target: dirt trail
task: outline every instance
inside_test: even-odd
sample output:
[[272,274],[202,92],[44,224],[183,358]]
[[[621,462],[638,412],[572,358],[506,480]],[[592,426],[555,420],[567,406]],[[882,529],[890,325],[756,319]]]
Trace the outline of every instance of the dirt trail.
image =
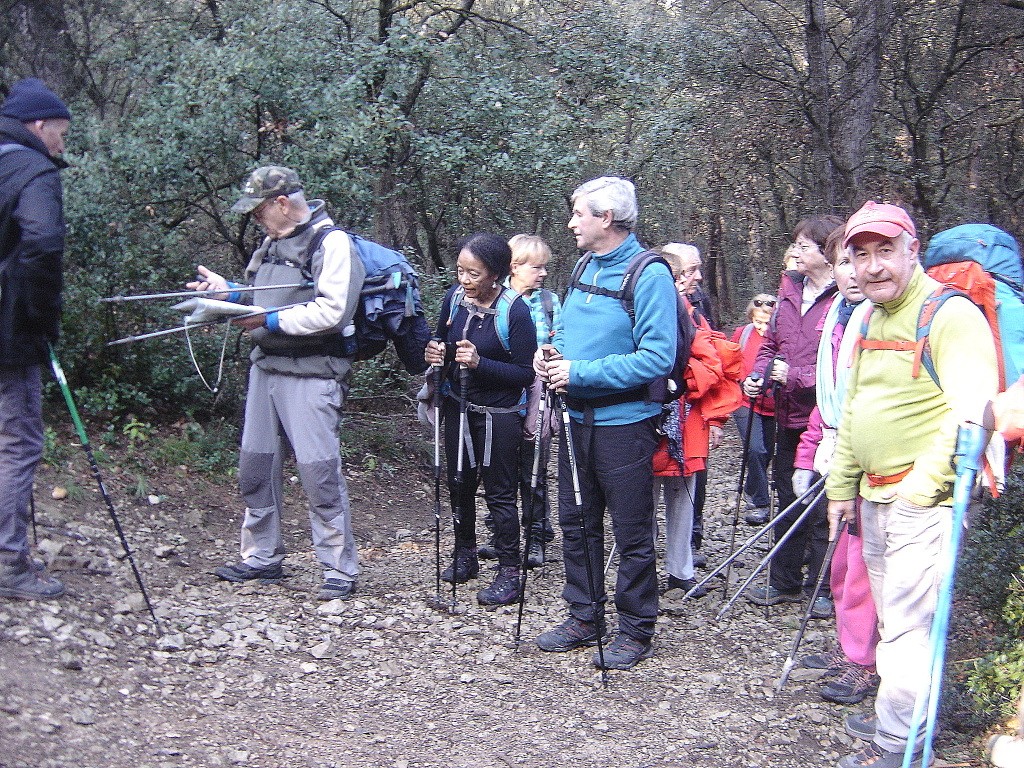
[[[587,651],[545,655],[531,639],[564,617],[559,539],[550,548],[554,560],[530,578],[521,646],[514,650],[514,609],[483,610],[472,599],[490,573],[458,589],[459,613],[434,610],[433,482],[411,454],[406,465],[393,471],[347,469],[363,568],[355,600],[322,604],[314,599],[319,573],[310,550],[300,488],[289,484],[288,579],[280,585],[232,585],[215,580],[211,568],[235,558],[241,506],[233,480],[216,483],[195,478],[182,467],[168,467],[148,482],[159,503],[131,499],[129,473],[112,470],[108,484],[163,624],[164,636],[155,636],[102,504],[85,475],[77,480],[86,493],[78,501],[49,499],[51,486],[68,482],[68,470],[44,469],[36,488],[40,549],[69,588],[66,598],[47,604],[0,601],[0,767],[160,768],[233,765],[267,768],[427,767],[724,766],[778,768],[832,765],[855,744],[841,730],[845,709],[820,700],[813,672],[798,669],[778,697],[773,689],[799,620],[797,606],[755,610],[742,599],[722,623],[715,622],[721,591],[695,602],[663,601],[654,657],[630,672],[611,673],[605,690]],[[737,472],[737,441],[731,432],[713,467],[707,505],[707,555],[716,564],[727,552],[732,512],[727,503]],[[804,646],[811,652],[830,643],[831,622],[813,622]],[[956,762],[975,766],[966,750],[949,747]]]

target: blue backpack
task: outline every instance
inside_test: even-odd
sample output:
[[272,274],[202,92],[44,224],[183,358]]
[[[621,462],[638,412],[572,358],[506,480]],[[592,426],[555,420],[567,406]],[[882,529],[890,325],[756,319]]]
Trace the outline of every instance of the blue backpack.
[[954,296],[966,296],[982,310],[994,337],[999,367],[999,390],[1003,391],[1020,377],[1024,368],[1024,270],[1016,241],[1004,231],[988,224],[966,224],[937,233],[931,240],[920,262],[928,275],[943,284],[925,300],[919,314],[915,342],[878,341],[867,338],[871,310],[864,315],[858,347],[870,349],[891,349],[915,352],[912,374],[916,379],[922,366],[936,384],[941,387],[932,359],[929,337],[934,317],[945,301]]
[[1018,246],[1013,237],[997,227],[986,224],[965,224],[937,233],[930,241],[922,259],[922,265],[930,276],[957,292],[965,294],[982,309],[994,335],[999,361],[1000,391],[1017,381],[1024,372],[1024,267]]
[[[424,359],[424,350],[431,337],[421,300],[418,277],[403,254],[351,233],[347,233],[353,252],[363,264],[366,273],[360,294],[361,301],[354,318],[356,334],[357,360],[371,359],[386,349],[389,340],[394,344],[398,357],[408,371],[413,374],[423,373],[428,366]],[[322,227],[312,239],[307,249],[307,272],[313,255],[330,232],[343,230],[337,227]]]

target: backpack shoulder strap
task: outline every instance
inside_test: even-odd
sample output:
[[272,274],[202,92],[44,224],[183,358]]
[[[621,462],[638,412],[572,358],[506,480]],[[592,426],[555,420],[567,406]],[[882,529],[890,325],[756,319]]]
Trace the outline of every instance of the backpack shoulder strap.
[[567,289],[567,296],[573,289],[582,288],[586,285],[580,282],[581,276],[590,262],[594,253],[589,251],[578,260],[571,274]]
[[498,298],[497,310],[497,314],[495,318],[495,327],[499,340],[506,352],[510,351],[510,327],[509,318],[511,307],[514,302],[519,296],[517,292],[510,288],[504,288]]
[[[486,315],[493,315],[495,330],[501,344],[506,351],[510,351],[510,328],[509,317],[511,306],[519,296],[517,292],[507,287],[502,289],[498,297],[496,307],[492,308],[473,306],[470,312]],[[460,285],[452,295],[448,323],[450,327],[460,306],[464,305],[465,289]]]
[[452,294],[449,310],[449,315],[446,326],[451,326],[458,309],[462,304],[465,294],[465,290],[460,284]]
[[547,328],[550,335],[553,330],[554,316],[554,295],[552,291],[541,288],[540,293],[541,304],[547,324]]
[[[304,277],[308,280],[313,281],[312,270],[312,262],[313,256],[322,245],[327,236],[331,233],[337,231],[344,231],[340,228],[333,225],[328,225],[315,230],[314,231],[307,246],[303,265],[301,269]],[[355,243],[350,237],[351,250],[354,256],[358,257],[358,250]]]
[[937,312],[948,299],[958,295],[967,298],[963,293],[949,289],[945,286],[940,286],[925,299],[919,313],[915,341],[890,341],[867,339],[868,327],[873,308],[864,315],[858,340],[855,349],[864,349],[910,351],[914,353],[911,374],[913,378],[919,378],[921,366],[925,369],[936,385],[941,386],[931,353],[929,337],[933,321]]
[[913,374],[916,378],[918,371],[918,361],[925,368],[937,386],[941,386],[931,353],[929,338],[932,325],[937,312],[947,300],[955,296],[969,297],[959,291],[951,290],[944,286],[939,286],[925,301],[920,311],[918,321],[917,338],[920,350],[919,354],[920,359],[915,358],[915,366]]
[[636,254],[629,263],[624,274],[620,294],[620,298],[626,311],[630,318],[631,322],[635,324],[635,288],[641,274],[646,267],[653,263],[660,263],[664,265],[671,276],[671,269],[666,260],[660,255],[652,251],[647,250]]
[[741,349],[744,349],[754,329],[754,323],[748,323],[743,329],[740,336],[739,341],[739,345]]

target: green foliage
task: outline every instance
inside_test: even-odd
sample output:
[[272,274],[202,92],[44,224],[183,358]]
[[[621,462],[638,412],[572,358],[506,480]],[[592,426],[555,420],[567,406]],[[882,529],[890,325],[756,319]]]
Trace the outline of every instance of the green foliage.
[[[312,196],[326,198],[338,223],[414,254],[423,273],[441,273],[454,262],[457,238],[474,231],[541,233],[553,246],[551,285],[562,284],[576,249],[565,228],[567,195],[582,179],[615,172],[635,179],[641,200],[640,237],[651,245],[681,239],[705,245],[708,284],[729,303],[730,285],[773,290],[778,279],[777,255],[795,219],[821,206],[817,192],[835,179],[821,179],[814,146],[817,94],[809,84],[804,8],[777,4],[631,3],[533,4],[324,3],[305,0],[226,0],[216,3],[126,2],[61,5],[63,46],[50,52],[66,82],[53,84],[74,103],[65,189],[68,241],[62,359],[70,381],[91,415],[156,423],[185,414],[201,419],[239,408],[248,344],[230,342],[224,384],[215,396],[205,391],[181,336],[107,348],[106,341],[181,323],[170,302],[98,303],[101,297],[178,289],[201,263],[236,280],[260,237],[250,218],[228,213],[241,179],[258,164],[288,164],[298,170]],[[913,0],[886,31],[879,100],[869,155],[854,159],[868,189],[888,198],[905,197],[935,222],[961,217],[965,212],[1018,225],[1021,146],[1020,36],[991,36],[990,29],[1013,29],[1008,8],[958,1],[936,13],[930,5]],[[847,49],[856,38],[857,9],[826,1],[832,94],[824,96],[834,116],[845,112],[844,68],[865,58]],[[390,357],[359,366],[353,392],[370,397],[401,391],[407,383]],[[36,67],[19,24],[0,38],[0,80],[8,82]],[[205,371],[217,364],[221,334],[195,332],[196,357]],[[910,60],[926,62],[927,73],[900,70]]]
[[968,685],[973,696],[976,709],[990,722],[1011,717],[1015,711],[1024,683],[1024,568],[1020,568],[1008,586],[1008,596],[1001,614],[1008,631],[998,639],[998,649],[977,662],[968,677]]
[[42,462],[47,465],[54,467],[58,466],[65,462],[72,454],[73,448],[59,438],[58,434],[51,426],[47,425],[44,428],[44,440]]
[[966,710],[963,720],[977,721],[978,727],[986,727],[1010,715],[1019,696],[1024,675],[1024,513],[1024,470],[1019,461],[1011,470],[1006,490],[997,501],[987,497],[980,513],[972,520],[967,543],[958,563],[957,582],[993,623],[1003,627],[998,636],[990,639],[984,647],[987,652],[968,672],[965,687],[973,712]]
[[994,617],[999,616],[1007,599],[1009,585],[1024,559],[1024,469],[1018,461],[1009,475],[1006,489],[998,500],[987,497],[979,512],[971,519],[967,542],[958,562],[957,582],[962,590],[969,595],[986,611]]
[[187,421],[175,427],[179,433],[154,436],[146,450],[147,459],[155,464],[170,466],[185,466],[190,471],[221,478],[234,475],[237,471],[239,433],[237,424],[225,419],[214,419],[202,423]]

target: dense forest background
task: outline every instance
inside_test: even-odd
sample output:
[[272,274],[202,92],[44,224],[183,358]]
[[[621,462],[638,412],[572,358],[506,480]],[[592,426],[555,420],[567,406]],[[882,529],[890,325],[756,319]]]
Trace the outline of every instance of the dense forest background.
[[[241,179],[255,166],[274,163],[296,167],[314,197],[325,197],[340,224],[407,251],[426,277],[429,299],[447,281],[455,240],[471,231],[535,232],[549,239],[557,256],[551,282],[563,281],[576,254],[566,228],[567,196],[581,180],[607,173],[634,178],[641,200],[640,238],[652,246],[672,239],[696,242],[705,253],[705,282],[726,317],[737,317],[752,291],[774,290],[791,227],[804,215],[829,211],[845,215],[869,198],[902,203],[915,213],[924,235],[969,220],[988,220],[1019,236],[1024,230],[1024,4],[1021,0],[672,0],[611,3],[588,0],[193,0],[2,0],[7,22],[0,29],[0,91],[22,76],[40,75],[73,106],[74,118],[64,177],[69,228],[64,354],[71,378],[88,403],[117,410],[126,403],[192,410],[208,402],[179,339],[105,348],[107,340],[176,323],[166,306],[97,304],[97,297],[180,287],[199,262],[236,276],[258,239],[253,222],[228,213]],[[221,336],[197,339],[198,357],[215,365]]]
[[[260,236],[251,220],[228,213],[244,175],[259,165],[284,164],[298,169],[312,197],[324,197],[339,224],[406,251],[423,276],[428,311],[433,319],[461,236],[476,231],[539,233],[556,252],[550,282],[561,288],[577,253],[566,229],[568,193],[584,179],[611,173],[634,179],[642,202],[638,236],[652,246],[671,240],[695,242],[705,254],[705,283],[726,319],[737,320],[753,291],[774,291],[791,228],[806,214],[848,214],[868,198],[899,203],[913,211],[923,237],[965,221],[988,221],[1024,237],[1024,0],[356,0],[0,0],[0,96],[21,76],[39,75],[70,103],[74,115],[64,176],[68,231],[64,331],[59,351],[78,400],[102,446],[126,447],[138,465],[138,495],[146,496],[146,474],[168,464],[229,479],[235,456],[248,345],[238,332],[193,332],[194,360],[212,380],[225,344],[224,378],[215,395],[207,392],[181,336],[111,347],[107,341],[181,323],[170,302],[100,303],[101,297],[175,290],[202,264],[237,277]],[[975,522],[962,571],[971,595],[999,619],[983,659],[962,668],[987,725],[1011,710],[1024,676],[1024,571],[1020,571],[1024,485],[1018,479],[1011,491]],[[350,408],[409,391],[409,380],[387,356],[357,367]],[[385,414],[361,431],[346,422],[346,461],[375,467],[396,440]],[[48,422],[46,459],[58,463],[70,427],[51,384],[55,408]],[[958,707],[951,721],[970,722]],[[386,400],[380,413],[401,407]]]

